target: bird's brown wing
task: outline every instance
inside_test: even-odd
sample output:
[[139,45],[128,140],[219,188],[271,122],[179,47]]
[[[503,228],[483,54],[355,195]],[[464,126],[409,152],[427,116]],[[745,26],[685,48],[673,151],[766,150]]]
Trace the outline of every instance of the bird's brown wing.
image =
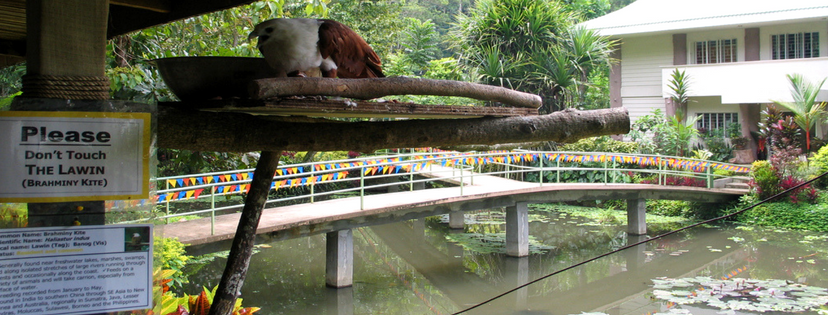
[[364,39],[360,37],[357,33],[343,24],[333,20],[322,20],[319,30],[319,49],[323,58],[331,58],[337,66],[337,76],[341,78],[371,78],[384,77],[381,68],[381,61],[377,55]]

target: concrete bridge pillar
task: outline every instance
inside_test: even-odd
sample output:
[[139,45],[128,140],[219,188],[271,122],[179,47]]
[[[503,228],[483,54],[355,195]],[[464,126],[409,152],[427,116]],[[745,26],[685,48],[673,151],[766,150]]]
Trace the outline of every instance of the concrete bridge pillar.
[[644,235],[647,233],[646,224],[646,199],[627,199],[627,220],[628,226],[627,233],[631,235]]
[[424,190],[425,188],[425,182],[416,182],[412,183],[413,186],[413,190]]
[[528,207],[528,203],[519,203],[514,206],[506,207],[506,251],[508,256],[517,257],[521,257],[528,256],[529,252]]
[[[505,267],[507,278],[506,280],[510,286],[517,287],[525,284],[529,282],[529,257],[522,257],[518,258],[505,258]],[[528,307],[528,288],[524,287],[512,293],[513,299],[509,299],[514,302],[514,306],[516,310],[526,310]]]
[[[452,258],[458,265],[462,265],[465,249],[462,245],[459,245],[459,243],[450,242],[446,245],[447,249],[448,256]],[[464,233],[464,230],[449,230],[449,234],[460,234]]]
[[449,227],[452,229],[463,229],[464,227],[464,212],[458,211],[460,212],[450,212],[449,215]]
[[326,295],[327,295],[327,314],[338,315],[354,315],[353,296],[353,287],[345,287],[347,288],[327,289]]
[[326,233],[326,282],[327,286],[338,288],[347,287],[353,285],[353,235],[350,229]]
[[425,241],[426,229],[426,223],[425,218],[419,218],[421,219],[416,219],[411,221],[412,225],[411,227],[414,232],[417,238],[423,241]]
[[[646,242],[638,245],[633,248],[622,251],[622,254],[626,262],[627,271],[636,271],[642,269],[646,261],[647,257],[645,253],[647,246]],[[634,244],[648,239],[648,236],[644,235],[631,235],[627,234],[627,244]]]

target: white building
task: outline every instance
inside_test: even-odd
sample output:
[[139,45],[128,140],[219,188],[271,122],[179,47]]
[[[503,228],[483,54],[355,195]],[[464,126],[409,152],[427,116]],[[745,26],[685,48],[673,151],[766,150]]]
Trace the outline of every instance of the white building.
[[[611,103],[613,107],[623,106],[628,109],[633,121],[659,107],[667,114],[675,113],[675,109],[669,98],[671,92],[667,84],[674,69],[685,70],[689,78],[691,101],[687,109],[688,117],[703,115],[698,127],[721,128],[730,120],[741,122],[743,136],[756,131],[761,109],[772,100],[791,101],[791,96],[787,74],[799,73],[813,83],[828,77],[828,0],[638,0],[623,9],[583,23],[586,27],[598,30],[601,34],[621,41],[614,57],[621,61],[614,66],[610,75]],[[816,131],[823,139],[828,129],[822,121]],[[819,100],[828,100],[828,84],[822,87]]]

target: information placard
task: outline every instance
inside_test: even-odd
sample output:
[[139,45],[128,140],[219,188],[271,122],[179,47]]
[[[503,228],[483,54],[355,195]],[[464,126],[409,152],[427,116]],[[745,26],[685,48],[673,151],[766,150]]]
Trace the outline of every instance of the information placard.
[[0,202],[47,202],[139,199],[147,198],[149,178],[150,113],[96,112],[19,112],[0,112],[0,159],[4,164],[0,171]]
[[0,229],[0,315],[25,314],[88,314],[152,308],[152,225],[113,225],[105,226],[11,229]]

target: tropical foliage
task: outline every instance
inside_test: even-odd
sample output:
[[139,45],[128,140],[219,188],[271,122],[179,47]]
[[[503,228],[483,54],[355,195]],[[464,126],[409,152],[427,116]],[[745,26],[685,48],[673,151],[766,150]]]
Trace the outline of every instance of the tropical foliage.
[[812,83],[808,81],[800,74],[789,74],[787,77],[791,85],[791,94],[793,101],[789,102],[775,100],[774,103],[791,111],[794,115],[794,121],[805,133],[806,145],[806,149],[809,153],[811,149],[811,133],[816,123],[822,121],[825,117],[825,111],[826,103],[815,101],[826,79],[816,83]]
[[660,109],[654,109],[652,113],[641,117],[631,126],[630,136],[632,140],[638,142],[641,153],[655,153],[667,155],[688,156],[692,149],[692,145],[699,137],[699,131],[695,128],[695,124],[700,116],[689,119],[684,118],[683,112],[679,111],[675,116],[665,117],[662,113]]
[[[205,288],[197,295],[189,295],[185,294],[179,297],[172,293],[168,285],[177,272],[173,270],[160,268],[156,268],[153,273],[153,308],[148,310],[138,310],[130,312],[120,312],[115,314],[132,315],[208,315],[217,287],[212,290]],[[242,307],[242,303],[243,299],[239,298],[236,301],[231,315],[246,315],[253,314],[261,309],[257,307]]]
[[576,26],[579,16],[567,10],[562,2],[529,0],[479,0],[468,14],[459,15],[457,23],[450,33],[450,43],[472,75],[477,81],[538,94],[544,96],[543,112],[550,112],[572,106],[571,100],[583,99],[588,84],[587,79],[592,69],[608,65],[610,61],[609,55],[614,43],[591,30]]
[[689,101],[689,77],[684,70],[680,71],[678,69],[674,69],[668,82],[668,87],[671,91],[670,97],[673,102],[678,108],[677,112],[679,111],[686,112]]

